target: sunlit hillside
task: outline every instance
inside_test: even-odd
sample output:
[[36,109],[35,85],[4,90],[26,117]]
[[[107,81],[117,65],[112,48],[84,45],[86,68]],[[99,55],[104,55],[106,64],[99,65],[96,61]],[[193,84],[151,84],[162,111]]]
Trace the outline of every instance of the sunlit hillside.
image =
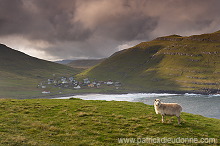
[[161,37],[148,42],[143,42],[131,48],[117,52],[97,66],[93,67],[78,75],[79,78],[87,76],[88,77],[103,80],[108,79],[120,81],[125,87],[127,89],[131,91],[154,92],[177,92],[175,91],[184,92],[215,93],[219,92],[220,84],[220,31],[214,33],[208,34],[197,35],[186,37],[175,35]]

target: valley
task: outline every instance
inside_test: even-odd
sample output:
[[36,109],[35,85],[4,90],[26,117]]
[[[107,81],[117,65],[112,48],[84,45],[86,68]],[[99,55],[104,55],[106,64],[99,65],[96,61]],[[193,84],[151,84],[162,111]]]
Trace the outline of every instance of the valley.
[[[175,35],[160,37],[148,42],[143,42],[135,46],[115,53],[106,59],[96,60],[82,60],[74,61],[66,65],[59,64],[39,59],[29,56],[23,53],[12,49],[2,44],[0,46],[0,82],[0,98],[29,98],[60,94],[89,93],[131,93],[138,92],[147,93],[151,92],[158,93],[188,93],[211,94],[220,94],[220,31],[212,33],[185,37]],[[41,87],[44,84],[48,84],[48,79],[59,78],[60,81],[62,77],[66,78],[73,77],[76,82],[71,82],[72,85],[68,85],[55,83],[54,85],[48,85],[46,89]],[[120,83],[120,87],[104,85],[104,82],[110,81]],[[95,83],[92,85],[87,84],[83,85],[84,78],[90,80]],[[104,86],[96,86],[98,82],[101,85],[102,81]],[[81,90],[76,90],[78,86]]]

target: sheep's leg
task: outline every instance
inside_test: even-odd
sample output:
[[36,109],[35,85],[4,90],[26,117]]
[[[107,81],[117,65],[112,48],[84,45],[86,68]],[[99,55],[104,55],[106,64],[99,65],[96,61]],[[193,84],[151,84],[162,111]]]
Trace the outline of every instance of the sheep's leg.
[[162,123],[164,123],[164,115],[162,115]]
[[180,124],[181,120],[180,122],[180,116],[176,118],[178,118],[178,124]]

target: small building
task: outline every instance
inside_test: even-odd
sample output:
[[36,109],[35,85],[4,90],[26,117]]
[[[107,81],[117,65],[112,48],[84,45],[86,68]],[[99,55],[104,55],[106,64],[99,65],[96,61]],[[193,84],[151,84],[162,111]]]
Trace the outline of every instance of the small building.
[[42,91],[42,94],[50,94],[50,91]]
[[65,84],[68,83],[67,79],[65,78],[61,78],[61,83]]
[[94,80],[92,83],[92,84],[96,85],[97,84]]
[[54,80],[52,79],[48,79],[48,84],[52,84]]
[[110,79],[106,84],[109,85],[113,85],[114,83],[114,81],[113,83]]
[[96,86],[92,83],[88,85],[88,87],[92,87]]
[[50,81],[51,82],[54,80],[52,79],[48,79],[48,83]]
[[101,83],[98,83],[96,85],[98,89],[101,85]]
[[72,85],[77,86],[78,84],[79,83],[74,83],[76,82],[72,83]]
[[80,89],[81,88],[78,84],[75,88],[74,86],[74,89]]
[[74,81],[74,77],[69,77],[69,81],[72,82]]
[[90,80],[88,78],[84,78],[86,79],[83,79],[83,83],[86,84],[90,84]]
[[68,83],[67,78],[65,77],[61,77],[61,83],[65,84]]
[[41,88],[44,89],[47,87],[44,85],[42,85]]
[[120,82],[116,82],[113,84],[117,87],[120,87],[121,85],[121,83]]

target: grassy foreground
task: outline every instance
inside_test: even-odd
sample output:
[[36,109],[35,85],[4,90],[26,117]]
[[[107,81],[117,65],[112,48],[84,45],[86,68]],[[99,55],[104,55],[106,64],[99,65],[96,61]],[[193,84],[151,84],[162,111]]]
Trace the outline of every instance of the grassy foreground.
[[214,138],[220,140],[220,120],[200,116],[186,113],[182,113],[183,122],[181,125],[177,125],[177,121],[175,117],[166,117],[166,123],[162,124],[160,116],[155,114],[154,111],[153,106],[146,105],[142,103],[107,101],[87,101],[76,99],[63,100],[53,99],[27,99],[23,100],[7,99],[0,99],[0,145],[79,145],[133,145],[131,144],[124,144],[118,143],[120,138],[165,138],[163,137],[172,138]]

